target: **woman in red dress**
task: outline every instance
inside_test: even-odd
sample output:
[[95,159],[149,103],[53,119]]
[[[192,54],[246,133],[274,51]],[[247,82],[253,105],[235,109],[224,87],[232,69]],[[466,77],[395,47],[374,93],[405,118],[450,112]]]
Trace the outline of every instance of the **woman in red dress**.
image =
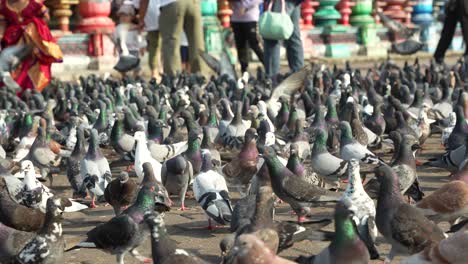
[[11,46],[19,44],[28,44],[34,47],[32,54],[24,60],[12,75],[22,89],[34,89],[41,91],[47,86],[51,79],[51,64],[55,62],[62,62],[62,53],[54,38],[52,36],[46,22],[49,18],[47,9],[41,0],[0,0],[0,14],[6,21],[5,29],[1,43],[2,49]]

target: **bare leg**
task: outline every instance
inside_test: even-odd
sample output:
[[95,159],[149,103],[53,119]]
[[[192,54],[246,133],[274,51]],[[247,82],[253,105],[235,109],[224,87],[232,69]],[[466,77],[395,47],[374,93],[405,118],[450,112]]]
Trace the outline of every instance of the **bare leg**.
[[92,201],[91,202],[90,208],[96,208],[97,206],[95,203],[95,201],[96,197],[94,193],[91,192]]

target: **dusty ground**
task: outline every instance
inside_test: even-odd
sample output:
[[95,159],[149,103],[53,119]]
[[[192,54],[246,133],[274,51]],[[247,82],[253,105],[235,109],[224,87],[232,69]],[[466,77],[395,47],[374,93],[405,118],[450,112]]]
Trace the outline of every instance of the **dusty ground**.
[[[220,263],[218,242],[229,232],[228,227],[221,227],[213,231],[205,230],[207,223],[203,211],[192,198],[186,201],[191,210],[182,212],[175,207],[166,215],[165,220],[170,235],[178,243],[180,247],[196,253],[206,260],[215,263]],[[67,243],[67,247],[71,247],[84,238],[87,231],[98,224],[103,223],[110,219],[113,215],[111,207],[101,206],[95,209],[88,209],[81,212],[71,213],[65,216],[64,225],[64,232]],[[81,249],[65,253],[64,264],[89,263],[102,264],[115,263],[115,257],[101,251],[93,249]],[[448,181],[447,172],[437,169],[420,166],[418,172],[424,191],[428,194]],[[316,254],[326,247],[328,243],[305,241],[294,245],[294,247],[281,253],[281,256],[292,259],[300,255]],[[434,135],[428,140],[422,153],[418,157],[423,161],[437,153],[443,152],[440,146],[440,135]],[[54,190],[70,197],[70,190],[65,176],[61,174],[54,181]],[[277,218],[283,220],[296,220],[289,213],[290,209],[288,205],[282,204],[277,210]],[[314,210],[314,217],[321,218],[325,216],[331,216],[333,205],[319,207]],[[149,239],[138,250],[145,256],[151,256]],[[388,252],[389,248],[380,237],[378,248],[384,257]],[[140,263],[130,256],[125,256],[125,263]],[[385,148],[382,152],[386,159],[390,158],[389,148]],[[112,170],[115,175],[123,168],[113,166]],[[333,223],[325,228],[333,231]],[[238,198],[238,193],[230,193],[234,198]],[[173,199],[178,206],[178,198]],[[447,225],[441,226],[446,229]],[[373,263],[381,263],[377,261]]]

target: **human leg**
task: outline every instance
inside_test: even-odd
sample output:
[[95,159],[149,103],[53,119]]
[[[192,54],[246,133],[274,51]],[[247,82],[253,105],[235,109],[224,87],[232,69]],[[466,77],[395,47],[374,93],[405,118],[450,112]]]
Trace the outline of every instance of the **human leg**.
[[452,12],[447,10],[447,14],[446,14],[443,27],[438,45],[434,54],[434,57],[438,63],[442,62],[446,52],[453,38],[458,20],[457,16],[458,16],[456,12]]
[[151,72],[151,77],[154,78],[158,78],[159,76],[158,70],[159,62],[158,50],[160,46],[159,43],[159,31],[155,30],[156,31],[148,31],[147,34],[147,44],[149,65]]
[[248,22],[246,26],[247,26],[247,31],[246,33],[248,37],[248,42],[249,46],[255,53],[261,62],[264,63],[264,54],[259,37],[257,30],[257,22]]
[[290,68],[291,72],[296,72],[300,70],[304,65],[304,54],[302,41],[300,31],[299,25],[300,15],[300,6],[294,2],[286,1],[286,11],[290,16],[293,23],[294,27],[293,33],[289,39],[285,41],[285,44],[287,55],[288,64]]
[[233,22],[231,23],[234,34],[236,49],[237,49],[238,59],[241,66],[241,71],[243,72],[247,70],[248,64],[248,41],[244,31],[245,25],[246,23],[237,22]]
[[182,31],[183,27],[184,19],[184,8],[183,1],[187,0],[179,0],[161,8],[160,21],[160,32],[162,39],[162,53],[164,73],[174,77],[181,68],[181,64],[179,48],[180,42],[180,35]]
[[190,68],[193,73],[199,72],[203,74],[207,74],[207,69],[205,64],[200,55],[200,53],[205,51],[204,40],[203,28],[201,16],[200,4],[200,0],[178,0],[187,2],[187,9],[185,15],[184,30],[187,35],[189,46]]

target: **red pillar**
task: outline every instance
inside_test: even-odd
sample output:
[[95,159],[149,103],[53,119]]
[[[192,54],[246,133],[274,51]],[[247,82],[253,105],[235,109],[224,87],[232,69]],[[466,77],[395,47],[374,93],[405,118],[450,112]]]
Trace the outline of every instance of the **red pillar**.
[[400,22],[405,23],[407,20],[407,14],[404,8],[406,7],[406,0],[387,0],[387,4],[384,8],[384,12],[383,13],[389,17]]
[[352,12],[351,7],[354,6],[354,3],[353,3],[348,0],[341,0],[336,7],[336,8],[340,13],[342,17],[338,22],[339,23],[343,25],[349,25],[349,18]]
[[219,0],[218,3],[218,16],[221,22],[221,25],[225,28],[229,28],[230,26],[230,18],[233,12],[230,8],[229,1],[225,0]]
[[303,26],[307,28],[313,27],[313,15],[315,12],[315,7],[316,7],[320,4],[316,1],[308,0],[306,0],[302,3],[301,8],[301,13],[303,21]]

